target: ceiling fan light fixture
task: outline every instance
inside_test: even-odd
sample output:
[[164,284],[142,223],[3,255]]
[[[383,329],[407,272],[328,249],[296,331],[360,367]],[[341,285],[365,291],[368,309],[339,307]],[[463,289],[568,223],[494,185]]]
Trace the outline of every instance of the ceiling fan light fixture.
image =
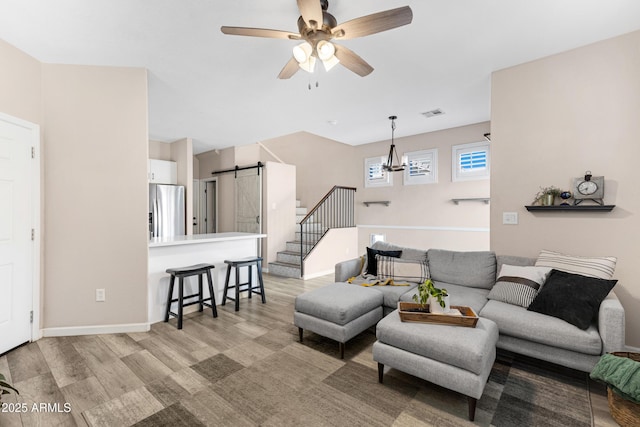
[[315,56],[311,56],[304,62],[298,64],[301,69],[310,73],[313,73],[315,69],[316,62],[316,58]]
[[318,42],[316,49],[318,56],[322,61],[326,61],[334,57],[335,53],[335,46],[330,42],[323,40]]
[[329,71],[336,65],[340,62],[338,58],[335,55],[330,58],[322,61],[325,69],[327,71]]
[[307,41],[298,45],[294,46],[292,51],[295,59],[300,64],[307,62],[311,56],[312,52],[312,47]]

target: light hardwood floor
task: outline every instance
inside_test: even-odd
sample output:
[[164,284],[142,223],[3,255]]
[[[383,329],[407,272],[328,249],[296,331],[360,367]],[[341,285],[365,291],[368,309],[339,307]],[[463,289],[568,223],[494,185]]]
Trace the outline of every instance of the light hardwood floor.
[[[242,299],[239,312],[233,312],[233,304],[218,307],[219,318],[212,318],[210,309],[187,315],[182,332],[176,329],[175,322],[154,324],[149,332],[141,333],[45,338],[12,351],[0,358],[0,370],[20,391],[20,396],[4,395],[5,412],[0,413],[0,426],[127,426],[137,424],[143,426],[169,425],[173,426],[334,425],[471,425],[466,419],[466,401],[454,393],[442,392],[448,400],[436,413],[421,400],[425,383],[398,372],[385,376],[385,387],[377,384],[376,364],[371,357],[371,345],[375,339],[374,331],[368,331],[348,342],[344,360],[338,359],[338,345],[332,341],[307,332],[304,344],[298,343],[298,331],[292,324],[293,302],[297,294],[334,282],[332,275],[306,281],[265,275],[267,304],[260,304],[260,298]],[[590,393],[596,426],[616,426],[609,414],[606,399],[601,393]],[[480,401],[476,417],[476,425],[489,425],[495,404],[487,390],[487,398]]]

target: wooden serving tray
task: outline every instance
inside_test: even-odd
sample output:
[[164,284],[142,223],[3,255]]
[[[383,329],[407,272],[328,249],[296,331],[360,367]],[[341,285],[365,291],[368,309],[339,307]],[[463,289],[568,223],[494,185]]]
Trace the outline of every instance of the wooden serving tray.
[[475,327],[478,320],[478,316],[472,308],[467,306],[451,306],[452,309],[458,309],[462,315],[460,316],[456,315],[440,314],[421,312],[416,312],[406,311],[408,310],[422,307],[421,304],[410,302],[398,302],[398,309],[401,321],[406,322],[415,322],[430,323],[469,327]]

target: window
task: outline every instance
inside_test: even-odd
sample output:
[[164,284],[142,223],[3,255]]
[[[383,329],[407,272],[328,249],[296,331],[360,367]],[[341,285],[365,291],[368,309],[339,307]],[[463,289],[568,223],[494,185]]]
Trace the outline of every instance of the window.
[[438,153],[437,149],[431,149],[405,153],[407,157],[407,166],[404,171],[404,185],[427,184],[438,182]]
[[463,181],[488,179],[490,176],[490,151],[489,142],[478,142],[468,144],[456,145],[452,147],[452,181]]
[[391,186],[393,185],[392,174],[383,169],[383,165],[385,161],[384,157],[379,156],[377,157],[366,158],[364,164],[364,179],[365,187],[380,187]]

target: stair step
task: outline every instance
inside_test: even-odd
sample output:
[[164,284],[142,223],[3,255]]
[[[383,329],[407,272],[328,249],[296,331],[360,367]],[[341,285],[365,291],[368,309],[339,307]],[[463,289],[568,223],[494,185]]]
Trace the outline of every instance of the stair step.
[[278,251],[277,254],[276,261],[298,266],[300,266],[300,252],[290,251]]
[[[323,233],[319,232],[318,233],[312,232],[306,232],[304,238],[305,243],[308,242],[316,242],[322,237]],[[301,234],[299,231],[295,232],[295,241],[300,241],[301,239]]]
[[[286,251],[292,251],[297,252],[299,253],[301,246],[301,242],[299,241],[289,241],[287,242],[286,243]],[[303,246],[303,250],[307,253],[309,252],[312,247],[315,243],[316,242],[305,242]]]
[[290,264],[276,261],[277,262],[269,262],[269,274],[272,275],[284,277],[299,278],[301,277],[301,270],[299,265]]
[[296,200],[296,206],[297,208],[301,206],[301,202],[300,200]]
[[306,207],[297,207],[296,210],[296,215],[301,215],[306,216],[308,213],[308,211]]

